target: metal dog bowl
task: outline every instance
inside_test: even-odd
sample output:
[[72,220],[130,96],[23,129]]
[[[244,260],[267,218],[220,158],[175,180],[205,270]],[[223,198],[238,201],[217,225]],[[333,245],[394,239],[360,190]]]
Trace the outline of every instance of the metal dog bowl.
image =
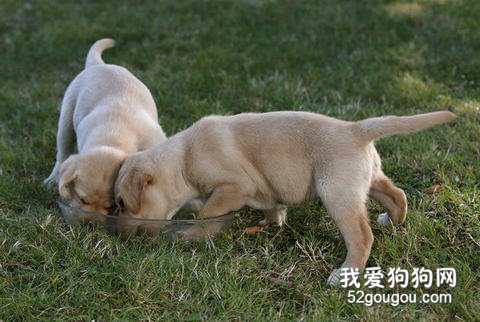
[[87,212],[71,206],[63,200],[59,199],[58,204],[63,214],[65,221],[70,225],[86,225],[97,224],[102,227],[108,232],[114,234],[118,234],[123,237],[127,237],[137,235],[146,235],[152,237],[160,236],[170,240],[200,240],[216,235],[229,227],[232,223],[235,213],[233,212],[220,216],[201,219],[178,219],[177,215],[171,220],[165,220],[145,219],[123,216],[116,216]]

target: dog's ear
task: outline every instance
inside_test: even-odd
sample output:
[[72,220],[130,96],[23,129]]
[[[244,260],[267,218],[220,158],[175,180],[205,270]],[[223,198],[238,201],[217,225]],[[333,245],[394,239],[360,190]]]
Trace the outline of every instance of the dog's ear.
[[74,185],[74,182],[77,177],[76,168],[76,162],[77,164],[76,156],[73,155],[63,162],[60,169],[59,192],[61,196],[65,199],[69,200],[73,198],[72,190]]
[[129,211],[135,214],[139,212],[141,207],[142,194],[144,190],[147,185],[152,183],[154,177],[141,171],[136,169],[132,169],[126,173],[120,181],[120,197],[122,198],[125,208]]

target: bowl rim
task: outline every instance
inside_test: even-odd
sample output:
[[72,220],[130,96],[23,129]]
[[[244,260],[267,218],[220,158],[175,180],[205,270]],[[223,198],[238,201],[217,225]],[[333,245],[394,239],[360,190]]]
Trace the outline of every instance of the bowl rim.
[[114,220],[128,220],[149,223],[158,223],[162,222],[167,223],[176,223],[180,224],[191,223],[203,223],[223,221],[230,219],[235,215],[234,211],[219,216],[203,218],[195,219],[158,219],[138,218],[126,216],[118,216],[106,215],[93,212],[86,211],[68,204],[67,201],[62,198],[58,198],[57,203],[63,214],[63,210],[66,209],[102,218]]

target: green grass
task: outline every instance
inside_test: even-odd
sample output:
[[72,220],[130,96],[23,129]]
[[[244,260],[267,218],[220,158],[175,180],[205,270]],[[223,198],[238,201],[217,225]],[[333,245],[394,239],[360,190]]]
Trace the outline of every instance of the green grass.
[[[32,1],[2,0],[0,10],[0,320],[309,320],[480,320],[480,173],[480,90],[480,2],[472,0],[374,1],[134,1]],[[259,212],[243,210],[224,236],[202,243],[174,243],[138,238],[122,241],[103,232],[67,227],[54,203],[58,194],[41,186],[54,164],[56,127],[61,99],[68,83],[83,67],[87,50],[95,40],[105,37],[115,38],[118,46],[104,53],[105,61],[127,67],[151,89],[157,103],[162,124],[168,135],[177,132],[203,116],[214,113],[231,114],[247,111],[307,110],[351,120],[386,114],[406,114],[450,108],[461,117],[455,123],[408,136],[394,136],[377,143],[386,172],[407,194],[410,208],[406,224],[393,230],[381,230],[374,221],[381,208],[373,202],[369,204],[375,241],[368,266],[414,268],[455,267],[458,281],[456,288],[403,290],[415,293],[452,293],[452,304],[404,304],[399,306],[347,304],[347,291],[325,287],[329,272],[343,261],[346,251],[340,235],[320,204],[289,210],[288,226],[252,236],[245,235],[242,229],[262,218]],[[439,182],[445,188],[432,196],[422,193],[423,189]],[[272,277],[286,282],[273,283]]]

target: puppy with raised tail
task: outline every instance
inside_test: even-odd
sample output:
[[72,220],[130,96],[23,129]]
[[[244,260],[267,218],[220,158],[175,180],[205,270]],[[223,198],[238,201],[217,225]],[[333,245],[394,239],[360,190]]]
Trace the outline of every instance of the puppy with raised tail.
[[[57,137],[57,149],[56,162],[52,172],[44,183],[58,182],[60,195],[74,206],[90,212],[107,214],[113,205],[113,187],[121,164],[128,156],[165,140],[166,136],[158,123],[157,109],[153,98],[148,88],[125,68],[118,66],[104,63],[101,57],[102,51],[115,45],[112,39],[103,39],[98,41],[90,48],[86,61],[85,68],[69,85],[64,96],[61,109]],[[75,155],[75,145],[78,151]]]
[[[173,136],[166,141],[147,150],[133,155],[122,165],[115,186],[116,201],[123,206],[122,215],[145,218],[169,219],[187,202],[195,198],[206,199],[198,217],[219,216],[246,206],[263,210],[265,214],[265,223],[276,222],[280,225],[285,221],[286,206],[298,206],[309,201],[320,199],[339,228],[347,247],[347,256],[341,268],[364,268],[370,253],[373,237],[367,214],[366,202],[369,195],[388,209],[388,214],[381,214],[378,221],[381,225],[402,224],[406,218],[407,202],[404,192],[395,186],[382,171],[380,158],[373,144],[373,140],[389,135],[399,133],[409,133],[454,120],[455,115],[447,111],[399,117],[389,116],[372,118],[356,122],[348,122],[317,114],[301,112],[275,112],[260,114],[241,114],[233,116],[212,116],[201,119],[189,128]],[[334,270],[327,283],[334,285],[339,282],[340,270]]]

